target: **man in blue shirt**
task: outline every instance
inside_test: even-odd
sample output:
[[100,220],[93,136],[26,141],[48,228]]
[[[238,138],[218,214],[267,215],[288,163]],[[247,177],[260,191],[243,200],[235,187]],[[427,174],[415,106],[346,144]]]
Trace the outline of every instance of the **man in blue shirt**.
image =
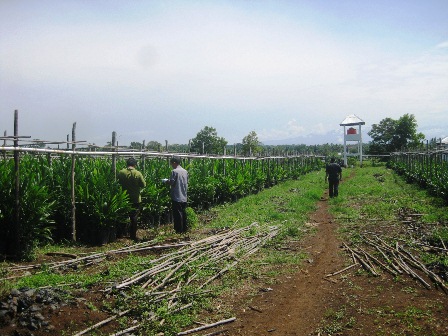
[[169,184],[171,188],[170,190],[170,194],[172,201],[172,207],[174,224],[174,228],[177,233],[183,233],[187,231],[187,218],[185,210],[187,205],[188,174],[188,172],[180,166],[181,161],[179,157],[173,157],[170,159],[170,163],[173,169],[171,173],[170,177],[165,183]]

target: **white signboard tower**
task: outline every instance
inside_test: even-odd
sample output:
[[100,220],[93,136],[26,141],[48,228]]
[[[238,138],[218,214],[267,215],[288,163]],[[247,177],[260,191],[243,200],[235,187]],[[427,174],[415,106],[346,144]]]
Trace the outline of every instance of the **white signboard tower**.
[[[365,125],[365,122],[355,115],[353,114],[346,117],[339,125],[344,127],[344,165],[347,166],[347,156],[359,156],[359,161],[362,166],[362,138],[361,125]],[[348,153],[347,146],[347,142],[357,142],[357,153]]]

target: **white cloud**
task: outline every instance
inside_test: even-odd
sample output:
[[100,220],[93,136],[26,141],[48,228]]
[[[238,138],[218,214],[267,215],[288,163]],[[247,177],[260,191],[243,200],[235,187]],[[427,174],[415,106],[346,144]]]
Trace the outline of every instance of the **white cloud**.
[[436,46],[436,49],[443,49],[448,48],[448,41],[443,42],[441,43]]

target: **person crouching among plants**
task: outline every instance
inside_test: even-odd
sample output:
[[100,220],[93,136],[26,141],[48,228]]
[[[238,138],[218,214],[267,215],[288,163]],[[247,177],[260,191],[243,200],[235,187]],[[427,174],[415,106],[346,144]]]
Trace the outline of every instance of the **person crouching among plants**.
[[140,212],[141,206],[141,197],[140,192],[146,185],[144,178],[140,171],[136,170],[137,162],[134,158],[129,158],[126,163],[127,167],[120,170],[117,176],[119,182],[123,189],[127,191],[130,201],[132,204],[132,209],[129,214],[130,222],[130,238],[137,241],[137,227],[138,217]]
[[177,233],[183,233],[188,230],[186,210],[187,204],[188,175],[188,172],[180,165],[181,161],[179,157],[172,157],[170,160],[171,167],[173,168],[169,179],[165,179],[164,182],[170,186],[170,194],[172,202],[172,208],[174,224],[174,228]]

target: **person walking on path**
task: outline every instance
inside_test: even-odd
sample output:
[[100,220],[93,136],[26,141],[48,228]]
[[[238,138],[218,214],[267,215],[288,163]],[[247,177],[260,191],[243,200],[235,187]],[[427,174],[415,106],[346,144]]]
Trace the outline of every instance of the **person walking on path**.
[[137,224],[141,206],[141,197],[140,192],[146,185],[144,178],[140,171],[136,170],[137,162],[134,158],[129,158],[126,163],[127,163],[127,167],[119,171],[117,177],[119,182],[123,189],[127,191],[130,201],[132,204],[132,209],[129,214],[130,222],[130,238],[137,241]]
[[174,228],[177,233],[183,233],[187,231],[187,218],[185,208],[186,210],[187,202],[188,176],[188,172],[180,165],[181,161],[179,157],[172,157],[170,160],[171,167],[173,168],[169,179],[165,180],[166,184],[170,185],[170,194],[172,202],[172,207],[174,224]]
[[338,191],[339,183],[342,179],[342,169],[340,165],[335,162],[335,158],[331,158],[330,163],[331,164],[328,164],[326,168],[326,172],[325,181],[329,183],[329,196],[330,198],[337,197],[338,195]]

